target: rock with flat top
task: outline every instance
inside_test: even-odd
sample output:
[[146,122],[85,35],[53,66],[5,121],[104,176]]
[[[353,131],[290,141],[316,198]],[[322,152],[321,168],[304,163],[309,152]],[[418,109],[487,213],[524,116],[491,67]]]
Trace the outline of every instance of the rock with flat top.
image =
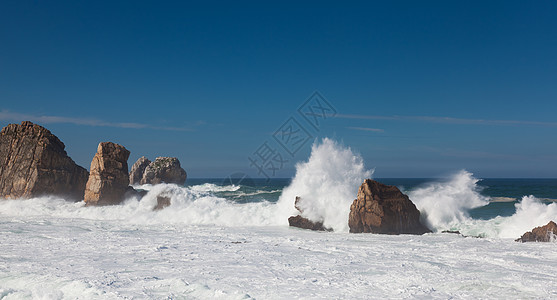
[[130,153],[125,147],[111,142],[103,142],[98,145],[97,151],[91,163],[90,174],[86,187],[84,200],[88,206],[95,205],[108,205],[117,204],[124,200],[129,184],[129,180],[127,160]]
[[88,176],[87,170],[79,166],[67,155],[64,144],[46,128],[28,121],[24,121],[20,124],[9,124],[0,131],[0,198],[15,199],[22,199],[48,195],[53,195],[75,200],[82,200],[84,191]]
[[403,194],[396,186],[392,186],[386,185],[371,179],[366,179],[360,187],[358,193],[357,197],[351,205],[349,217],[349,227],[351,233],[368,233],[391,234],[422,234],[432,232],[420,222],[420,212],[410,200],[407,195]]

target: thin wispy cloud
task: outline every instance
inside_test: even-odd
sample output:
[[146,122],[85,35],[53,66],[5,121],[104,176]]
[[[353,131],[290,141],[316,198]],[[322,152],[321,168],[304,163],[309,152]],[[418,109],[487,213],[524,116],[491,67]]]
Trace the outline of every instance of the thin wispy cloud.
[[498,120],[476,119],[446,117],[426,116],[392,116],[370,115],[342,114],[337,114],[335,118],[354,119],[381,120],[406,121],[412,121],[433,123],[452,124],[486,125],[500,125],[504,126],[521,125],[538,126],[557,127],[557,122],[528,121],[522,120]]
[[172,131],[194,131],[191,128],[179,127],[157,126],[143,123],[125,122],[113,122],[89,118],[79,118],[59,116],[37,115],[26,114],[2,110],[0,113],[0,120],[12,122],[31,121],[37,123],[46,124],[63,123],[77,125],[99,127],[130,128],[128,129],[148,129]]
[[379,132],[381,133],[385,131],[383,129],[375,128],[359,127],[346,127],[349,129],[362,131],[375,132]]

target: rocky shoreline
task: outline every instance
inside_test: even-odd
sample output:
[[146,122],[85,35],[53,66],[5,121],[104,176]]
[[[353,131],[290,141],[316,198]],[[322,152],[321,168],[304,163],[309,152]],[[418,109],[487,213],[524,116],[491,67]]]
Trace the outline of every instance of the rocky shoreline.
[[[143,157],[138,160],[129,174],[127,160],[131,152],[123,146],[110,142],[100,142],[97,151],[92,160],[89,172],[84,168],[76,164],[66,153],[64,143],[47,129],[41,126],[28,121],[24,121],[20,124],[9,124],[0,131],[0,199],[23,199],[51,195],[58,196],[77,201],[84,201],[87,206],[108,205],[120,204],[129,194],[142,195],[141,191],[134,190],[129,184],[147,184],[172,183],[183,185],[186,180],[186,171],[182,168],[178,159],[174,157],[158,157],[153,163]],[[162,199],[155,208],[159,209],[170,204],[170,198]],[[139,176],[142,179],[138,183],[135,176]]]
[[[28,121],[24,121],[20,124],[9,124],[0,131],[0,199],[23,199],[51,195],[84,202],[88,206],[116,205],[133,196],[140,198],[145,195],[145,191],[135,189],[130,185],[170,183],[184,185],[188,175],[176,157],[157,157],[153,162],[143,156],[136,161],[129,172],[127,162],[131,152],[123,146],[112,142],[100,142],[91,163],[90,172],[75,163],[66,153],[64,143],[46,128]],[[414,234],[418,235],[433,232],[420,222],[421,213],[408,197],[395,186],[389,186],[367,178],[359,188],[356,199],[351,203],[348,221],[350,233],[369,233],[394,235],[403,234]],[[297,196],[294,205],[299,214],[288,218],[289,226],[320,231],[332,231],[324,225],[323,220],[310,220],[304,214],[301,204],[304,200]],[[544,226],[535,228],[515,241],[524,242],[553,242],[557,236],[557,225],[553,221]],[[159,210],[171,205],[171,197],[163,192],[157,196],[157,203],[153,210]]]

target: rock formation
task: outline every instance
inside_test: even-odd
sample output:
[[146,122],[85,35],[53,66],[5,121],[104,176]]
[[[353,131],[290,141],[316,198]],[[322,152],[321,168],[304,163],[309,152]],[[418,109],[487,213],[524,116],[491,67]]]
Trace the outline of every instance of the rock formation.
[[557,240],[557,224],[551,220],[547,225],[534,228],[532,231],[526,233],[520,238],[515,241],[519,242],[549,242]]
[[122,146],[111,142],[103,142],[98,145],[97,151],[91,163],[90,174],[85,191],[85,201],[87,205],[106,205],[117,204],[124,200],[124,196],[128,189],[129,181],[127,160],[130,154],[130,152]]
[[146,168],[151,162],[149,159],[144,156],[143,156],[137,160],[133,165],[130,172],[129,179],[130,184],[139,184],[141,180],[143,177],[144,172]]
[[407,196],[394,186],[389,186],[370,179],[366,179],[359,189],[357,197],[351,205],[349,217],[349,227],[351,233],[363,233],[398,234],[422,234],[432,232],[419,222],[420,212]]
[[157,157],[155,161],[150,163],[145,169],[143,176],[139,184],[158,184],[163,182],[166,183],[174,183],[182,186],[185,182],[187,177],[186,171],[182,168],[181,168],[179,160],[177,158],[167,157]]
[[[289,226],[296,227],[304,229],[308,229],[318,231],[330,231],[330,229],[328,229],[323,226],[323,222],[315,222],[308,219],[299,215],[295,216],[292,216],[288,218]],[[299,214],[303,214],[303,212],[299,205],[301,199],[300,197],[296,197],[295,204],[295,208],[301,213]]]
[[64,144],[58,138],[45,128],[28,121],[24,121],[20,124],[11,124],[3,128],[0,133],[0,198],[27,198],[45,195],[55,195],[76,200],[82,200],[84,191],[88,176],[87,170],[77,165],[66,153]]

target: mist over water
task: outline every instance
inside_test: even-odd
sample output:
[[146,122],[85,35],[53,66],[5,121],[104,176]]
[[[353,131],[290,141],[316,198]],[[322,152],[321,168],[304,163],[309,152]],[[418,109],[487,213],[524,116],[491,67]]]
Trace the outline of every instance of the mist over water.
[[409,197],[421,212],[422,222],[432,230],[445,229],[450,226],[463,221],[469,218],[469,211],[474,208],[480,207],[489,204],[489,198],[481,195],[479,186],[477,184],[479,180],[474,178],[472,174],[464,170],[462,170],[451,176],[448,180],[444,181],[430,183],[409,192]]

